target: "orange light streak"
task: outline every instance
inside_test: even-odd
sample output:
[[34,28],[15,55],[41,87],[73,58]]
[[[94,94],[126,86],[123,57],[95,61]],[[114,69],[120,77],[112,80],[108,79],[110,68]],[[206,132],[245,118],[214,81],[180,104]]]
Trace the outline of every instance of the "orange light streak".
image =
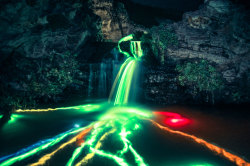
[[87,129],[82,131],[81,133],[77,135],[76,142],[76,143],[79,147],[84,141],[83,139],[86,135],[86,134],[90,133],[88,132],[93,128],[91,127]]
[[89,128],[84,130],[79,134],[73,138],[71,139],[67,142],[58,147],[57,149],[50,153],[45,155],[42,157],[35,163],[30,164],[29,166],[38,166],[46,164],[47,161],[53,157],[55,153],[56,153],[62,149],[70,144],[74,143],[75,142],[79,139],[83,139],[83,137],[93,128],[91,127]]
[[169,132],[175,134],[183,136],[191,139],[199,144],[200,144],[205,147],[217,154],[225,158],[234,163],[238,166],[250,166],[250,163],[239,157],[235,155],[228,152],[224,149],[210,143],[202,139],[186,133],[179,131],[173,130],[167,127],[163,126],[156,122],[152,120],[148,120],[150,121],[156,126],[161,129]]

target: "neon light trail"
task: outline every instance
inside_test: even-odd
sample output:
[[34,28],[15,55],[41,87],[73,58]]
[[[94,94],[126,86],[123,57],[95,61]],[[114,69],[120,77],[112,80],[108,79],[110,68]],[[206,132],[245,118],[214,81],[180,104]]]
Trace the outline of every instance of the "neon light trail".
[[192,135],[182,132],[173,130],[167,127],[163,126],[156,122],[152,120],[150,120],[153,124],[161,129],[171,133],[177,134],[185,137],[191,139],[201,145],[204,146],[217,154],[223,157],[224,157],[232,162],[233,162],[237,165],[242,166],[249,166],[250,164],[243,159],[235,155],[230,153],[224,149],[210,143],[202,139],[196,137]]
[[[150,145],[145,143],[144,137],[140,140],[135,139],[145,131],[145,125],[148,121],[153,126],[170,133],[183,137],[183,139],[189,139],[207,149],[218,155],[239,166],[250,166],[250,163],[239,157],[229,152],[224,149],[192,135],[169,128],[181,127],[189,125],[193,121],[176,113],[168,112],[159,112],[139,107],[131,107],[127,105],[130,93],[130,89],[137,63],[143,55],[140,41],[132,41],[130,45],[132,56],[127,52],[121,50],[120,43],[124,41],[128,41],[134,39],[132,34],[120,40],[118,44],[119,51],[127,57],[125,61],[121,66],[120,70],[117,75],[110,93],[109,104],[105,103],[90,104],[68,107],[40,109],[20,110],[16,110],[16,114],[12,114],[12,118],[19,120],[22,115],[33,113],[59,111],[66,111],[72,113],[78,112],[79,116],[84,117],[88,114],[99,113],[99,117],[93,120],[86,125],[76,124],[74,128],[50,138],[44,139],[35,143],[12,154],[7,155],[0,158],[0,166],[6,166],[19,163],[32,166],[38,166],[53,163],[57,155],[64,153],[68,148],[71,153],[67,160],[63,165],[71,166],[75,165],[78,166],[91,164],[95,161],[104,160],[111,165],[129,166],[132,165],[146,166],[151,164],[150,158],[143,157],[144,152],[139,144],[142,143],[145,147]],[[189,162],[185,165],[196,165],[209,166],[214,165],[209,163],[199,164]],[[164,122],[164,126],[157,122],[159,120]]]

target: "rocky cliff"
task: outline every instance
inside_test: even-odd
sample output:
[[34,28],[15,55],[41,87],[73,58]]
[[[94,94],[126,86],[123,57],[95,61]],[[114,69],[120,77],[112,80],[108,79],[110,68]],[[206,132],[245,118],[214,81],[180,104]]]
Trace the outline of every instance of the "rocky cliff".
[[[163,56],[166,61],[170,59],[176,63],[179,63],[185,61],[189,62],[199,59],[205,59],[215,66],[218,72],[222,73],[226,86],[223,92],[219,93],[217,97],[217,102],[236,102],[236,100],[240,102],[249,102],[250,74],[249,75],[250,63],[250,23],[249,11],[243,10],[243,7],[235,5],[228,0],[206,0],[199,10],[185,13],[183,16],[183,20],[169,25],[174,31],[178,39],[178,47],[169,47]],[[188,98],[191,99],[191,95],[187,92],[188,87],[181,87],[178,85],[178,81],[174,82],[169,81],[168,73],[174,73],[173,70],[169,70],[168,63],[167,63],[153,73],[157,76],[152,76],[149,74],[146,86],[148,88],[146,95],[150,100],[154,101],[154,98],[158,98],[155,100],[160,103],[171,103],[188,101]],[[165,97],[169,95],[177,99],[167,100]],[[180,100],[179,95],[184,96]]]

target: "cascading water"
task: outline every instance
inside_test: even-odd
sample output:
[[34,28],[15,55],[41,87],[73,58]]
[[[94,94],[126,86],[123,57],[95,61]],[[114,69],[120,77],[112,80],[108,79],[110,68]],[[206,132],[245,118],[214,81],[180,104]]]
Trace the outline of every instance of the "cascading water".
[[98,96],[101,97],[106,97],[107,91],[106,92],[107,88],[107,74],[106,72],[107,68],[107,64],[105,63],[101,63],[100,66],[100,73],[99,77],[98,92]]
[[[116,86],[117,80],[120,79],[116,94],[115,96],[114,105],[118,105],[127,104],[130,91],[131,82],[133,77],[133,75],[136,65],[136,61],[133,57],[129,58],[123,63],[115,81],[114,85],[112,86],[115,86]],[[113,92],[113,89],[114,87],[112,89]],[[112,94],[111,95],[112,97]]]
[[92,92],[92,87],[93,73],[93,67],[91,63],[89,66],[89,74],[88,87],[88,97],[90,97]]
[[130,46],[131,52],[134,57],[131,57],[129,53],[121,50],[120,45],[120,43],[124,41],[128,41],[133,39],[133,35],[129,35],[121,39],[118,43],[118,47],[119,51],[127,57],[126,61],[122,64],[114,82],[113,86],[110,93],[110,97],[109,100],[111,101],[113,97],[114,89],[115,89],[118,82],[119,80],[119,84],[117,88],[116,94],[114,100],[114,105],[120,105],[127,104],[128,102],[129,95],[131,88],[131,84],[135,71],[136,67],[138,64],[138,62],[143,55],[143,53],[141,47],[141,42],[139,41],[132,41],[130,42]]
[[119,50],[115,48],[111,51],[112,56],[113,54],[114,60],[112,60],[112,81],[113,83],[115,79],[117,75],[117,74],[119,71],[120,64],[118,60],[119,52]]

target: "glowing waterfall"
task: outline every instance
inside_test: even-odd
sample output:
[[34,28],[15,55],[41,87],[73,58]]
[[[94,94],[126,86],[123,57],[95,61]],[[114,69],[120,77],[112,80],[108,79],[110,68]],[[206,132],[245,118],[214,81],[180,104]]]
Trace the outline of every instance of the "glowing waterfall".
[[119,84],[115,98],[114,105],[118,105],[127,104],[130,90],[132,78],[133,78],[133,74],[136,66],[136,60],[131,58],[128,63],[125,67],[125,68],[122,75],[121,76]]
[[131,87],[131,83],[133,78],[136,67],[138,62],[143,55],[143,52],[141,48],[141,41],[131,41],[130,44],[130,49],[131,53],[134,57],[131,56],[128,52],[121,50],[120,45],[121,42],[128,41],[133,39],[133,35],[128,35],[120,40],[118,43],[118,48],[120,53],[124,54],[127,58],[125,62],[122,65],[119,71],[115,80],[111,91],[109,100],[111,100],[114,92],[114,90],[119,79],[119,83],[115,97],[114,104],[115,105],[120,105],[127,104]]

